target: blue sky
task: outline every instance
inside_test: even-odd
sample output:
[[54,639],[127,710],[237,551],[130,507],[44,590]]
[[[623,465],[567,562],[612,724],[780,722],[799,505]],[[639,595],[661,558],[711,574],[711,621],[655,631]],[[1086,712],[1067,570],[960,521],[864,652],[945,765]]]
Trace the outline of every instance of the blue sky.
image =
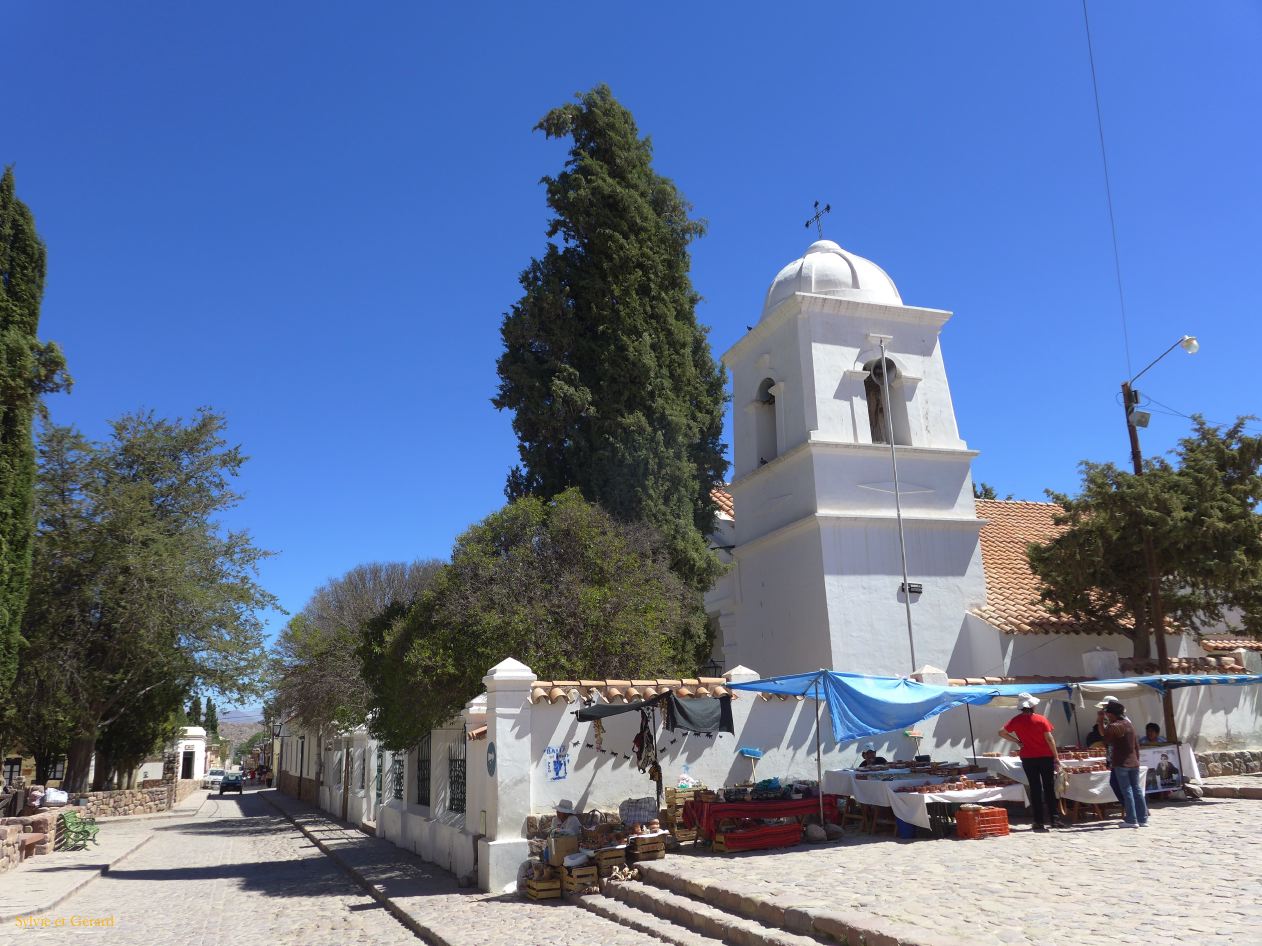
[[[1117,390],[1127,371],[1080,3],[838,3],[771,12],[765,4],[572,4],[467,6],[406,3],[7,3],[0,162],[16,164],[19,194],[33,209],[51,255],[41,334],[64,345],[77,387],[50,402],[56,418],[100,435],[108,418],[143,405],[172,416],[214,405],[252,458],[240,484],[248,496],[232,519],[276,552],[263,580],[294,611],[318,584],[362,561],[445,556],[459,531],[501,504],[504,475],[516,458],[509,417],[491,408],[501,315],[519,295],[518,274],[543,248],[547,212],[539,177],[559,170],[565,147],[530,130],[544,111],[606,81],[654,141],[657,170],[673,178],[711,228],[694,252],[693,277],[717,357],[756,321],[769,280],[811,242],[803,224],[815,199],[833,204],[825,235],[886,268],[908,303],[954,310],[942,340],[961,433],[980,453],[974,476],[1022,499],[1075,487],[1080,458],[1126,461],[1126,439]],[[1201,337],[1200,355],[1171,354],[1140,388],[1174,410],[1224,420],[1259,411],[1258,253],[1262,246],[1262,6],[1244,1],[1199,4],[1094,2],[1091,11],[1135,371],[1185,331]],[[1143,437],[1146,451],[1167,450],[1188,428],[1184,418],[1157,413]]]

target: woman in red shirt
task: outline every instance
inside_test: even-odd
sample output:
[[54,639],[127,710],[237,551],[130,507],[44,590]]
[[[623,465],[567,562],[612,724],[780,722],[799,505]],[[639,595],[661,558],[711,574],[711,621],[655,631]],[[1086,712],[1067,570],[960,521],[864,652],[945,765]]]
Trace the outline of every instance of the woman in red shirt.
[[1030,797],[1035,831],[1045,832],[1056,822],[1055,813],[1057,804],[1054,782],[1054,774],[1059,765],[1057,749],[1053,735],[1054,727],[1047,718],[1034,712],[1037,703],[1032,697],[1023,697],[1020,703],[1020,713],[1008,722],[999,732],[1000,737],[1020,746],[1020,755]]

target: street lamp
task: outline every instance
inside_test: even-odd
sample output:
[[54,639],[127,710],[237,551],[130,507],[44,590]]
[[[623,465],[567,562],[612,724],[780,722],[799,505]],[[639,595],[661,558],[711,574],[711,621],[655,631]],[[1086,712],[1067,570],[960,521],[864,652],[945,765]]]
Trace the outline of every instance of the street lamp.
[[[1138,410],[1139,392],[1132,387],[1139,378],[1176,348],[1181,348],[1190,355],[1199,351],[1199,342],[1195,336],[1183,335],[1138,373],[1121,385],[1134,473],[1137,477],[1143,475],[1142,457],[1138,434],[1138,427],[1147,426],[1149,414]],[[1149,613],[1151,626],[1157,649],[1159,668],[1162,675],[1169,675],[1170,669],[1160,595],[1160,574],[1150,533],[1144,529],[1143,546],[1149,589]],[[1167,737],[1176,741],[1172,702],[1169,692],[1163,688],[1163,706]]]

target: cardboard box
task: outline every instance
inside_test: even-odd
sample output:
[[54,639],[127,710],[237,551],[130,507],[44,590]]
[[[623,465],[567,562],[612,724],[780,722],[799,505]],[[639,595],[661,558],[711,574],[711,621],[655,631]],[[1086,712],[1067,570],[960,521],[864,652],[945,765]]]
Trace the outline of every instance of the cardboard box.
[[579,838],[575,836],[556,836],[549,839],[548,844],[548,863],[555,866],[560,866],[566,856],[577,852],[579,848]]

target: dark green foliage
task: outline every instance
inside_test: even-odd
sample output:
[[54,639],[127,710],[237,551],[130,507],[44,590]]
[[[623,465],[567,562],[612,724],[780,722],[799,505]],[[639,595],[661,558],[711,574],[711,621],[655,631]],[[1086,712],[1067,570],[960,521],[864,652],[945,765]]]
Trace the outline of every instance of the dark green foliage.
[[1054,610],[1133,637],[1136,656],[1148,657],[1151,623],[1143,538],[1146,531],[1152,538],[1161,577],[1161,598],[1166,618],[1190,629],[1209,629],[1222,621],[1228,609],[1239,608],[1248,631],[1262,631],[1262,518],[1257,511],[1262,499],[1262,438],[1245,434],[1246,418],[1223,430],[1196,417],[1193,435],[1179,442],[1174,464],[1164,459],[1149,460],[1141,478],[1108,464],[1082,463],[1083,487],[1077,498],[1049,492],[1049,496],[1063,508],[1056,521],[1068,528],[1055,541],[1029,549],[1031,565],[1043,583],[1042,599]]
[[73,714],[67,781],[72,789],[81,789],[95,741],[112,726],[134,716],[137,706],[163,692],[171,705],[150,712],[161,720],[177,710],[190,690],[211,690],[246,698],[259,694],[265,657],[258,613],[275,602],[255,581],[258,563],[266,553],[256,548],[247,533],[222,530],[217,517],[239,500],[228,485],[246,458],[223,440],[224,418],[205,409],[189,422],[162,420],[143,412],[114,421],[112,436],[104,443],[90,443],[71,428],[50,426],[41,437],[36,562],[24,628],[32,654],[56,653],[62,662],[64,686]]
[[204,721],[203,725],[209,735],[218,735],[218,721],[217,710],[212,700],[209,697],[206,702],[204,716]]
[[[973,493],[975,499],[996,500],[999,498],[997,492],[993,486],[984,482],[973,484]],[[1010,493],[1005,497],[1005,500],[1012,500],[1014,496]]]
[[200,696],[194,695],[188,706],[186,713],[187,722],[191,726],[202,726],[203,713]]
[[13,681],[22,642],[21,623],[28,596],[32,555],[34,486],[36,465],[31,426],[41,395],[68,385],[63,357],[55,343],[40,344],[37,334],[46,268],[46,250],[35,229],[34,219],[28,207],[16,197],[13,171],[10,166],[0,177],[0,691],[6,690]]
[[720,440],[725,400],[724,373],[712,357],[705,331],[694,318],[698,297],[689,280],[689,243],[703,232],[703,223],[687,218],[691,208],[670,180],[652,171],[650,142],[639,135],[631,114],[602,85],[547,114],[536,127],[549,137],[573,139],[564,172],[544,179],[551,218],[545,257],[533,261],[520,278],[525,293],[504,319],[496,408],[512,410],[522,464],[511,473],[506,492],[511,500],[531,493],[548,498],[572,486],[624,522],[648,521],[665,536],[673,567],[695,590],[708,590],[720,568],[706,543],[716,512],[709,494],[728,469]]
[[404,614],[388,614],[371,623],[362,648],[364,675],[374,696],[373,731],[392,748],[414,745],[420,735],[448,720],[482,689],[482,677],[496,664],[509,657],[523,661],[542,678],[575,679],[625,675],[668,676],[692,671],[709,650],[706,618],[695,593],[672,571],[668,552],[656,531],[642,524],[625,524],[585,501],[577,490],[567,490],[549,501],[523,496],[473,527],[458,539],[451,560],[417,604]]

